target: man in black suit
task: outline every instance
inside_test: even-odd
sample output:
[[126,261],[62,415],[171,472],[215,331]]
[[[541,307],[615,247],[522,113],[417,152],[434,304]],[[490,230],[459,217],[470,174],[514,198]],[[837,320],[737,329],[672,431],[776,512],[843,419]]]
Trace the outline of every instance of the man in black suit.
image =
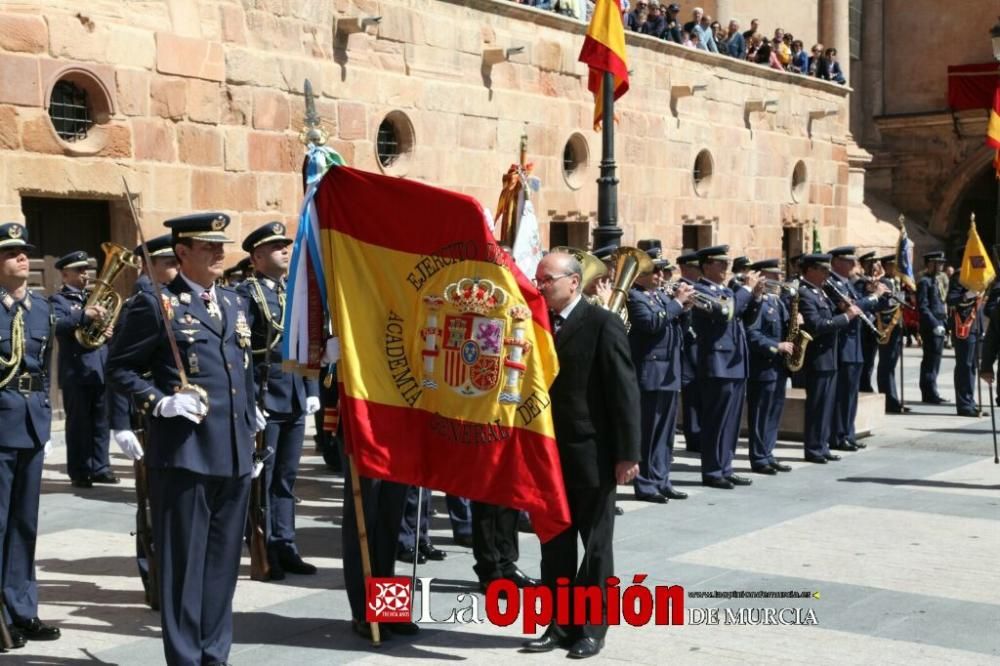
[[[548,254],[537,266],[535,282],[547,302],[561,370],[550,390],[555,430],[571,517],[571,527],[542,546],[542,579],[553,591],[559,578],[568,578],[574,586],[606,585],[606,579],[614,574],[612,546],[616,484],[632,483],[637,473],[640,450],[639,391],[625,330],[619,316],[581,299],[582,266],[572,255],[556,252]],[[582,658],[597,655],[603,646],[608,624],[559,626],[554,621],[540,638],[524,643],[526,651],[545,652],[560,646],[569,648],[569,657]],[[581,565],[577,566],[577,535],[585,544]]]

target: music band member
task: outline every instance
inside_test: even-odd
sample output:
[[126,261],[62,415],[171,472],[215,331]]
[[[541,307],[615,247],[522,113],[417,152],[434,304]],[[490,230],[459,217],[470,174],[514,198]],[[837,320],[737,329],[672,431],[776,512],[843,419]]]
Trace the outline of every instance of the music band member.
[[[224,244],[233,242],[223,233],[230,219],[221,213],[205,213],[167,220],[181,272],[163,291],[161,302],[143,291],[136,295],[108,357],[108,377],[118,390],[127,392],[149,421],[146,456],[152,507],[154,536],[160,568],[160,612],[165,656],[168,664],[206,664],[227,662],[232,641],[232,601],[238,572],[248,505],[254,433],[266,425],[254,402],[255,389],[250,356],[251,334],[242,297],[232,290],[214,285],[223,270]],[[178,369],[165,325],[170,326],[183,367]],[[151,369],[151,380],[142,376]]]
[[[808,346],[803,371],[806,390],[806,414],[804,436],[804,459],[809,462],[824,464],[841,459],[838,455],[830,453],[829,444],[837,393],[838,347],[839,332],[847,327],[854,318],[861,315],[861,310],[855,305],[840,304],[835,306],[823,289],[831,269],[831,254],[805,254],[799,259],[802,270],[799,289],[799,305],[804,330],[813,337]],[[835,315],[837,306],[843,311]]]
[[[747,329],[747,338],[750,351],[749,376],[747,387],[747,420],[749,439],[749,455],[752,471],[767,475],[791,471],[791,467],[777,461],[774,452],[784,406],[788,373],[785,360],[795,351],[793,342],[787,341],[791,313],[780,293],[765,293],[762,298],[759,315]],[[760,273],[765,280],[781,281],[780,259],[770,259],[751,263],[749,269]]]
[[[700,452],[700,431],[699,416],[701,399],[696,379],[697,353],[697,341],[692,324],[692,315],[690,309],[681,316],[680,326],[683,332],[681,393],[683,418],[682,429],[685,440],[685,450],[691,452]],[[675,258],[680,272],[679,282],[694,286],[701,277],[701,273],[696,252],[686,252]]]
[[[633,481],[638,471],[640,448],[639,392],[625,331],[618,315],[584,301],[580,290],[583,268],[573,255],[555,251],[545,256],[536,269],[535,282],[548,304],[561,369],[550,390],[555,431],[570,512],[571,527],[541,546],[542,582],[554,590],[558,578],[567,578],[572,585],[596,585],[606,589],[606,579],[614,573],[613,554],[614,509],[616,485]],[[561,626],[553,621],[541,637],[524,643],[525,651],[544,652],[560,647],[568,648],[570,657],[585,658],[598,654],[603,646],[607,623]],[[582,539],[584,550],[579,566],[577,540]],[[607,609],[604,595],[602,613]]]
[[56,336],[59,342],[57,363],[59,383],[62,395],[66,421],[67,472],[74,487],[89,488],[95,483],[118,484],[120,479],[110,469],[108,411],[105,383],[105,367],[108,350],[106,343],[92,349],[82,345],[77,337],[77,333],[95,321],[100,321],[108,314],[102,305],[87,305],[88,294],[85,290],[90,259],[85,251],[73,251],[55,261],[55,267],[61,271],[63,285],[60,291],[49,298],[56,315]]
[[953,340],[956,361],[953,374],[956,398],[956,411],[959,416],[977,417],[981,415],[975,392],[975,384],[977,361],[976,357],[977,343],[982,338],[982,301],[979,293],[966,289],[960,282],[960,271],[956,271],[950,281],[947,302],[951,309]]
[[[858,256],[858,262],[861,272],[853,282],[855,291],[858,295],[870,295],[874,293],[884,271],[876,260],[876,251],[870,251]],[[871,394],[874,390],[871,380],[878,348],[878,337],[867,327],[861,327],[861,340],[863,360],[859,391]],[[884,305],[889,308],[889,303]]]
[[29,640],[56,640],[61,630],[38,620],[38,586],[35,573],[35,549],[38,532],[38,517],[44,456],[50,447],[51,406],[49,399],[49,375],[53,314],[46,299],[31,295],[27,286],[30,269],[29,256],[36,248],[29,244],[26,227],[18,223],[0,224],[0,413],[4,414],[0,434],[0,543],[2,564],[0,576],[7,616],[0,619],[9,624],[13,647],[20,648]]
[[947,330],[947,314],[945,302],[946,294],[941,293],[938,282],[938,275],[945,262],[945,254],[941,251],[926,253],[924,257],[926,271],[917,284],[917,301],[920,317],[920,335],[923,342],[922,347],[923,354],[920,369],[920,388],[923,402],[930,404],[942,404],[950,402],[939,395],[937,385],[937,377],[940,367]]
[[889,255],[878,258],[885,274],[880,280],[888,289],[893,298],[889,300],[887,307],[876,313],[876,322],[880,335],[876,373],[878,391],[885,395],[885,413],[896,414],[909,412],[910,408],[903,406],[900,400],[895,379],[897,366],[901,357],[904,332],[903,311],[905,295],[900,281],[896,274],[896,255]]
[[293,240],[285,235],[285,226],[279,222],[271,222],[256,229],[242,242],[242,249],[249,253],[254,271],[235,289],[247,303],[255,381],[267,415],[264,437],[267,453],[264,459],[263,479],[266,488],[268,560],[271,580],[282,580],[285,572],[303,575],[316,574],[316,567],[302,559],[295,541],[295,486],[305,433],[305,419],[320,409],[318,381],[282,369],[281,343],[284,328],[286,276],[291,257],[290,247]]

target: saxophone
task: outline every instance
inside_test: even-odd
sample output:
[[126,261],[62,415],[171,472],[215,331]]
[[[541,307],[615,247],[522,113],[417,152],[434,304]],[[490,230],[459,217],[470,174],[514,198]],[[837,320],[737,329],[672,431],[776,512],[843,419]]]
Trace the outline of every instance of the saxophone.
[[800,371],[804,363],[806,350],[809,342],[813,339],[811,335],[802,329],[798,321],[800,296],[796,290],[791,300],[789,327],[785,342],[793,343],[793,353],[786,358],[785,363],[787,370],[792,373]]
[[[902,312],[902,307],[897,304],[888,322],[884,322],[880,314],[876,316],[876,327],[879,335],[877,341],[878,345],[883,346],[888,344],[895,328],[898,324],[901,318]],[[892,278],[893,293],[896,294],[896,279]]]

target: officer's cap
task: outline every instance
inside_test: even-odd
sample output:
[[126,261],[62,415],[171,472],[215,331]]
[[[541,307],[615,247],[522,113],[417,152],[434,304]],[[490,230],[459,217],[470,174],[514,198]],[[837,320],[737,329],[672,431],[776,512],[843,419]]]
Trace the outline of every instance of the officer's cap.
[[89,258],[86,252],[81,250],[71,252],[59,258],[54,264],[55,268],[59,270],[75,268],[87,268],[89,265]]
[[937,261],[943,262],[946,260],[944,251],[933,251],[923,255],[924,262]]
[[748,257],[744,256],[738,256],[733,261],[732,270],[737,271],[744,270],[750,267],[752,263]]
[[803,268],[814,267],[826,268],[828,271],[831,267],[830,263],[832,259],[831,254],[821,253],[808,253],[810,254],[805,254],[800,257],[800,264]]
[[[175,257],[172,245],[172,238],[171,234],[165,234],[152,238],[146,242],[146,247],[150,257]],[[140,245],[133,250],[135,255],[142,257],[142,246]]]
[[275,221],[263,225],[252,232],[248,236],[242,243],[242,249],[250,254],[257,247],[264,244],[274,242],[279,242],[285,245],[293,243],[293,240],[285,235],[285,226],[280,222]]
[[703,248],[697,252],[699,263],[705,263],[711,261],[724,261],[728,262],[730,258],[728,257],[729,245],[719,245]]
[[662,244],[660,240],[656,239],[646,239],[642,240],[639,240],[637,244],[638,249],[645,251],[654,262],[662,256]]
[[592,254],[599,259],[603,261],[609,260],[614,252],[618,249],[618,245],[609,245],[592,251]]
[[864,254],[863,254],[858,257],[858,261],[861,262],[873,261],[877,258],[875,257],[876,253],[875,251],[870,251]]
[[754,262],[749,265],[749,269],[755,271],[776,271],[780,270],[780,259],[775,258]]
[[691,251],[680,255],[676,258],[677,264],[681,266],[686,265],[694,265],[698,264],[698,253],[695,251]]
[[858,259],[856,255],[856,246],[841,246],[831,249],[828,254],[833,258],[837,258],[847,260],[854,261]]
[[895,254],[890,254],[878,258],[878,261],[883,264],[890,263],[896,263],[897,259]]
[[14,222],[0,224],[0,250],[12,248],[20,248],[28,252],[35,250],[35,246],[28,243],[28,232],[24,225]]
[[188,239],[219,243],[229,243],[234,242],[225,235],[224,231],[230,222],[230,218],[225,214],[217,212],[204,212],[166,220],[163,224],[172,230],[172,243],[174,244],[181,239]]
[[251,257],[246,257],[230,267],[224,270],[223,277],[227,278],[238,273],[245,276],[252,272],[251,261]]

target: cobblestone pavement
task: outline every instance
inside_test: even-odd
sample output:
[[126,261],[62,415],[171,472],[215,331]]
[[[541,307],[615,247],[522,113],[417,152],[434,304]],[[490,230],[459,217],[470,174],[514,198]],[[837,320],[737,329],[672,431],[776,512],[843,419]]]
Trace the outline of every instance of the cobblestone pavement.
[[[679,443],[673,478],[691,497],[662,506],[634,502],[630,489],[622,488],[618,498],[626,513],[616,523],[616,569],[627,583],[635,573],[648,573],[647,584],[679,584],[687,590],[688,625],[611,628],[605,649],[595,661],[659,664],[793,663],[978,664],[1000,660],[997,591],[1000,587],[1000,466],[993,465],[989,418],[971,419],[954,416],[954,406],[912,405],[912,414],[888,418],[862,452],[845,454],[842,462],[821,466],[801,462],[801,445],[781,442],[778,455],[794,466],[793,472],[775,477],[754,476],[753,487],[725,492],[701,488],[697,463]],[[294,664],[386,663],[409,659],[431,662],[544,663],[564,659],[564,652],[519,656],[520,626],[498,627],[488,624],[428,624],[416,640],[396,638],[376,650],[351,634],[341,571],[338,525],[343,485],[308,448],[299,481],[298,533],[301,552],[321,569],[314,577],[289,576],[281,583],[250,582],[245,557],[235,600],[236,642],[230,660],[237,664]],[[120,486],[75,490],[63,474],[65,450],[60,437],[46,466],[37,555],[42,618],[62,627],[61,641],[35,644],[2,657],[3,663],[62,664],[152,664],[163,662],[157,615],[145,608],[134,562],[134,502],[131,465],[115,454],[115,469],[125,480]],[[419,575],[435,577],[430,600],[437,618],[472,602],[455,598],[476,589],[470,550],[453,544],[442,497],[435,496],[438,513],[432,520],[434,543],[448,552],[447,560],[421,566]],[[797,608],[777,615],[788,620],[815,617],[816,625],[750,625],[761,613],[726,615],[726,609]],[[726,599],[701,596],[716,591],[819,593],[803,599]],[[540,551],[533,535],[521,535],[521,568],[537,576]],[[908,395],[914,398],[918,350],[907,350]],[[941,376],[941,395],[952,397],[950,351]],[[719,625],[692,624],[719,608]],[[738,455],[738,472],[749,472],[744,441]]]

